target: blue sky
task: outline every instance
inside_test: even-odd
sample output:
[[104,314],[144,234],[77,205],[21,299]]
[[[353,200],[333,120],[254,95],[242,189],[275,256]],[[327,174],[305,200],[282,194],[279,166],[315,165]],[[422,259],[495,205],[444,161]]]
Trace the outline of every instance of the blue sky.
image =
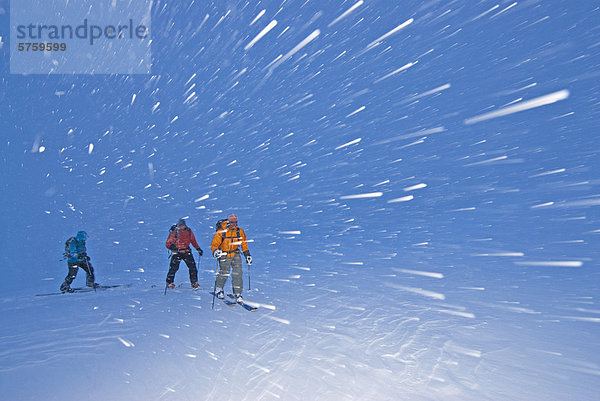
[[[4,208],[9,211],[2,219],[8,233],[37,250],[21,256],[40,268],[23,273],[27,281],[60,269],[57,259],[64,239],[82,227],[91,233],[90,245],[109,266],[129,259],[144,265],[157,263],[166,229],[180,216],[189,216],[207,246],[213,220],[235,209],[252,233],[264,235],[265,247],[272,232],[301,229],[304,246],[317,246],[325,235],[335,235],[350,225],[361,227],[346,239],[349,253],[357,250],[354,245],[378,238],[383,229],[396,234],[379,242],[385,251],[418,243],[466,245],[469,239],[494,237],[496,249],[524,251],[541,258],[581,258],[593,251],[587,247],[548,245],[596,229],[597,213],[582,220],[568,220],[596,208],[557,207],[558,203],[584,200],[594,195],[594,166],[598,162],[594,144],[597,46],[594,6],[567,2],[477,3],[404,2],[391,7],[385,1],[362,3],[342,19],[330,25],[356,2],[283,2],[162,5],[153,8],[152,75],[9,75],[9,45],[3,46],[2,75]],[[567,99],[549,105],[468,126],[464,121],[476,115],[564,90],[570,91]],[[315,38],[272,70],[272,62],[313,34]],[[382,197],[340,202],[340,196],[381,191]],[[243,48],[273,19],[278,24],[247,51]],[[19,262],[6,251],[4,264],[13,274]],[[3,6],[3,42],[7,43],[8,7]],[[387,203],[413,194],[411,202]],[[417,184],[427,184],[425,189],[403,191]],[[386,36],[411,18],[414,22]],[[40,144],[45,152],[31,152]],[[554,205],[533,209],[551,201]]]

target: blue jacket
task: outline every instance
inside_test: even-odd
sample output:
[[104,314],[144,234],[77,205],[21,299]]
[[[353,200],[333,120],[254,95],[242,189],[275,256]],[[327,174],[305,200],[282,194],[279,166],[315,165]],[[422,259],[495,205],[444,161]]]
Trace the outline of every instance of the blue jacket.
[[69,253],[70,257],[68,259],[68,263],[76,263],[82,260],[77,257],[81,253],[86,252],[86,245],[87,233],[83,231],[79,231],[75,237],[75,241],[71,241],[69,245]]

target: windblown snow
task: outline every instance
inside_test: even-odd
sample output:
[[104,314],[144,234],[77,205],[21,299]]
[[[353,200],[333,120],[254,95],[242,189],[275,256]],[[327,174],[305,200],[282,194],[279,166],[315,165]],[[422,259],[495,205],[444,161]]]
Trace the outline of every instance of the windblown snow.
[[[597,400],[600,389],[599,164],[599,8],[590,2],[560,0],[516,2],[301,0],[249,2],[152,2],[152,73],[102,75],[10,74],[10,54],[19,39],[0,36],[0,115],[3,249],[0,307],[0,398],[8,400],[288,400],[457,400]],[[247,236],[253,263],[243,265],[244,299],[256,312],[212,298],[217,265],[210,248],[217,221],[235,212]],[[80,229],[88,232],[87,250],[99,284],[125,286],[78,293],[36,296],[57,291],[67,273],[63,244]],[[181,262],[174,289],[164,290],[170,255],[164,245],[171,226],[185,217],[205,254],[192,250],[199,272],[200,290],[190,288],[188,268]],[[85,286],[85,272],[79,271],[73,287]],[[10,10],[0,7],[0,17],[9,17]],[[60,54],[44,54],[59,63]],[[232,292],[230,277],[224,291]]]

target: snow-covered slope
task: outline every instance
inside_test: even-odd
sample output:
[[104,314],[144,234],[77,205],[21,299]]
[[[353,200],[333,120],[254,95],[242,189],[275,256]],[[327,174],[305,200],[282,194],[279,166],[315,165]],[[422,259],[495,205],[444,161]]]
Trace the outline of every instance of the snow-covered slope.
[[[164,296],[162,287],[152,287],[138,274],[132,288],[45,297],[20,296],[3,300],[2,357],[2,387],[11,400],[141,399],[199,400],[203,399],[372,400],[556,399],[556,395],[573,395],[582,400],[594,400],[598,371],[590,351],[595,348],[594,323],[577,318],[592,311],[586,308],[586,297],[566,290],[555,295],[559,284],[549,285],[549,278],[526,283],[516,278],[511,285],[500,285],[489,278],[481,289],[465,276],[419,279],[407,273],[384,274],[376,265],[331,265],[311,261],[303,266],[285,263],[269,272],[254,270],[253,290],[246,292],[246,298],[262,308],[251,313],[238,306],[229,307],[217,299],[212,311],[209,290],[214,271],[202,270],[203,289],[193,292],[186,283]],[[528,296],[524,302],[514,294],[551,286],[553,296]],[[431,293],[417,294],[395,287],[427,288]]]
[[[9,46],[1,46],[0,104],[2,237],[0,297],[0,398],[10,400],[504,400],[595,399],[600,388],[599,254],[598,101],[598,11],[593,4],[560,0],[511,2],[373,1],[292,1],[155,3],[152,16],[152,75],[9,75]],[[164,244],[170,225],[185,216],[206,252],[217,220],[235,211],[250,239],[252,289],[243,295],[261,308],[255,313],[217,301],[211,310],[215,263],[207,251],[199,262],[201,291],[188,289],[186,266],[182,265],[175,281],[182,286],[163,295],[168,259]],[[132,284],[98,292],[38,297],[34,294],[56,291],[68,271],[61,257],[65,240],[81,228],[89,232],[88,249],[100,284]],[[7,43],[8,7],[0,3],[0,43]],[[83,271],[74,285],[83,285]]]

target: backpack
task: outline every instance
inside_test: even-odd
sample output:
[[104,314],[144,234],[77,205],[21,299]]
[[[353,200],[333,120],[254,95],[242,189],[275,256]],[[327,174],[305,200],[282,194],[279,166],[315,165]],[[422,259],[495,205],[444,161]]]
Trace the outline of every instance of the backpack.
[[75,237],[71,237],[65,241],[65,251],[63,255],[65,259],[68,259],[73,257],[70,252],[70,246],[73,241],[75,241],[77,244],[78,242]]
[[[169,236],[171,232],[175,232],[175,238],[177,241],[178,237],[179,231],[177,228],[177,225],[172,225],[169,230]],[[185,228],[189,230],[189,227],[187,227]]]
[[[226,230],[226,224],[228,220],[226,219],[221,219],[219,220],[218,220],[215,227],[217,232],[222,230]],[[241,228],[237,227],[237,238],[241,237],[240,229]],[[222,231],[222,240],[224,240],[226,235],[226,231]]]

